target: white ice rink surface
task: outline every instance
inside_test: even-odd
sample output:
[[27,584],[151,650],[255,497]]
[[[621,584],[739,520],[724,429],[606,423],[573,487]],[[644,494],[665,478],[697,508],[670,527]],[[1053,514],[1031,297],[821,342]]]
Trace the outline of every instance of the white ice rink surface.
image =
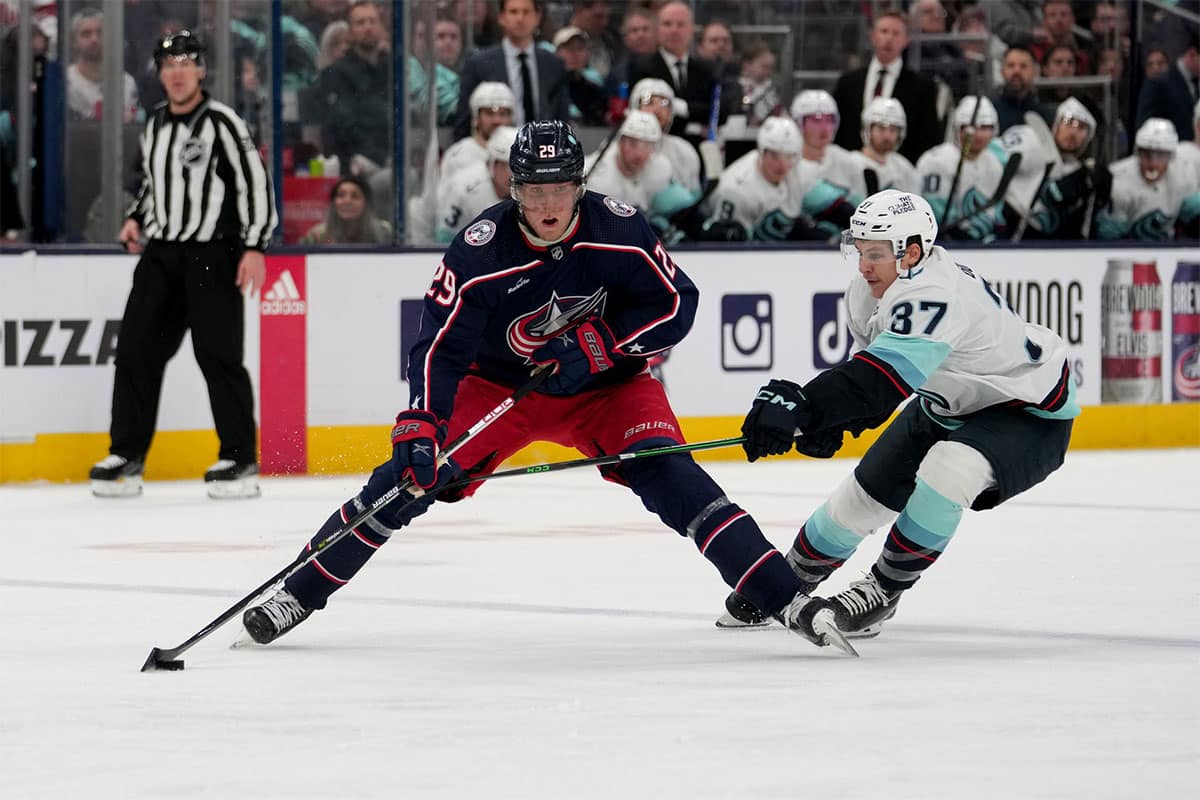
[[[437,507],[381,551],[329,607],[273,646],[231,649],[233,623],[187,652],[185,672],[138,672],[151,647],[177,645],[286,563],[334,506],[357,489],[359,479],[267,479],[259,501],[208,501],[199,482],[149,484],[142,499],[96,501],[83,486],[0,487],[0,792],[3,798],[687,798],[1006,798],[1200,798],[1200,452],[1072,453],[1064,470],[996,512],[968,514],[950,549],[908,596],[879,639],[861,642],[857,661],[778,630],[727,632],[712,627],[727,590],[692,545],[664,528],[627,492],[584,470],[496,481],[471,502]],[[852,464],[843,461],[712,465],[712,472],[780,547]],[[826,587],[839,590],[873,561],[882,543],[875,535]]]

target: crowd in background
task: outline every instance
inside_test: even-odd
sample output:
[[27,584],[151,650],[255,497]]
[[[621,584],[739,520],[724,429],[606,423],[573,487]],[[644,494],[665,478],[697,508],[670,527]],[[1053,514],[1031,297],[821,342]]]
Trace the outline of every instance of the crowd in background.
[[[395,19],[403,4],[357,0],[282,0],[281,120],[271,121],[269,3],[234,0],[230,23],[231,101],[265,148],[280,125],[284,178],[319,178],[322,211],[288,243],[394,243],[391,221],[402,211],[406,243],[433,245],[469,223],[482,201],[507,196],[497,174],[504,138],[527,120],[559,118],[590,131],[589,186],[636,204],[670,240],[827,239],[866,191],[890,186],[923,192],[941,212],[952,236],[984,241],[1015,238],[1166,238],[1194,235],[1200,177],[1196,147],[1200,109],[1197,0],[1178,0],[1179,14],[1127,0],[742,0],[574,0],[425,0],[408,4],[404,29],[404,87],[410,128],[418,132],[431,115],[441,134],[431,143],[412,135],[403,166],[396,162]],[[111,104],[102,96],[103,3],[34,0],[35,92],[49,64],[59,61],[64,112],[56,118],[35,103],[36,133],[65,118],[65,160],[96,161],[78,151],[99,141],[93,130]],[[111,240],[94,226],[96,197],[81,169],[67,169],[72,186],[64,221],[42,213],[48,175],[35,169],[34,220],[22,220],[15,197],[16,1],[0,0],[0,233],[13,240],[28,223],[34,241]],[[213,1],[127,0],[124,5],[125,73],[119,111],[133,136],[162,95],[149,52],[156,37],[186,27],[204,37],[215,20]],[[1142,152],[1159,155],[1128,181],[1120,164]],[[1147,225],[1144,190],[1168,194]],[[288,180],[281,195],[285,222],[300,186]],[[395,179],[402,166],[406,202],[395,209]],[[1004,173],[1013,153],[1021,153],[1020,168]],[[136,138],[129,139],[127,161],[136,162]],[[348,208],[368,219],[345,223]]]

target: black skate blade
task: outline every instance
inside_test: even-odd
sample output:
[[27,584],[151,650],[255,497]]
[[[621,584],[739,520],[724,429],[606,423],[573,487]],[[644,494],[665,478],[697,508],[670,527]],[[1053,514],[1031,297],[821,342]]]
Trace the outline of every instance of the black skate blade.
[[184,669],[184,660],[163,659],[164,652],[159,648],[155,647],[151,651],[146,661],[142,667],[140,672],[157,671],[179,671]]
[[841,650],[848,655],[856,658],[860,655],[841,630],[837,627],[832,609],[822,609],[813,617],[812,626],[815,633],[822,638],[824,644],[831,645]]

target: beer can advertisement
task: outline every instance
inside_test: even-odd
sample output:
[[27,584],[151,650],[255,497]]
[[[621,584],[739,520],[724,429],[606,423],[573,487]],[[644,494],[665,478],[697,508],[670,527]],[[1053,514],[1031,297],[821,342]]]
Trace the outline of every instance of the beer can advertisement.
[[1171,286],[1171,382],[1172,400],[1178,402],[1191,402],[1200,401],[1200,262],[1188,262],[1180,261],[1176,269]]
[[1163,359],[1162,288],[1155,261],[1110,259],[1101,287],[1101,401],[1107,403],[1160,403],[1163,399],[1162,364]]

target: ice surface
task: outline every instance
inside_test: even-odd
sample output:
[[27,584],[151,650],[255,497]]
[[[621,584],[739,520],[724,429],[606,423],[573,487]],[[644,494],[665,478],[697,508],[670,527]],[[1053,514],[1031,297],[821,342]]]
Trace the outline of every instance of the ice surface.
[[[1077,453],[1046,483],[995,512],[968,515],[951,548],[902,604],[880,638],[857,643],[863,658],[851,660],[780,630],[722,631],[713,627],[727,589],[693,546],[662,527],[627,490],[602,482],[590,469],[496,481],[471,502],[437,507],[381,551],[330,606],[273,646],[232,649],[232,623],[185,654],[185,672],[139,673],[151,646],[174,647],[283,565],[336,504],[356,490],[361,479],[266,479],[261,500],[207,501],[200,482],[150,483],[140,500],[96,500],[83,485],[0,487],[0,769],[4,798],[742,798],[1174,798],[1195,795],[1200,783],[1200,452]],[[849,461],[711,465],[715,476],[781,546],[852,465]],[[871,564],[882,543],[874,536],[827,587],[838,590]]]

